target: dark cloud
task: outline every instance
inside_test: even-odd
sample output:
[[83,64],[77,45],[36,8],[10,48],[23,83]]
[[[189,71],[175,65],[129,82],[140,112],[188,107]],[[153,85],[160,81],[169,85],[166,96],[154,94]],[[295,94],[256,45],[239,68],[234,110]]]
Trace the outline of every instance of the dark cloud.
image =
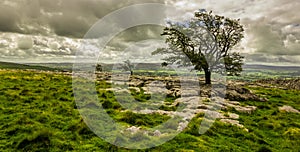
[[260,53],[256,53],[252,54],[243,54],[245,57],[245,63],[258,63],[279,64],[300,64],[300,55],[295,56],[287,55],[276,55]]
[[20,16],[15,12],[14,8],[11,7],[6,5],[1,5],[0,3],[0,31],[9,32],[21,32],[21,31],[18,26],[18,25],[20,22]]
[[60,36],[67,36],[79,38],[82,38],[91,26],[96,23],[99,19],[113,11],[129,5],[141,3],[148,3],[153,2],[164,3],[164,0],[94,0],[17,0],[12,2],[8,0],[3,0],[0,4],[0,31],[7,32],[12,32],[30,34],[40,34],[47,35],[56,34]]
[[53,16],[50,21],[50,26],[57,35],[64,36],[75,37],[79,38],[83,38],[84,34],[87,32],[90,27],[89,23],[88,23],[83,19],[85,18],[75,17],[71,15],[62,15],[60,16]]
[[23,13],[21,13],[23,17],[29,18],[32,19],[37,19],[41,17],[40,7],[39,2],[39,0],[25,0],[23,4],[19,6],[19,10]]
[[161,39],[163,38],[159,35],[162,33],[163,29],[163,27],[162,26],[154,25],[141,25],[139,26],[133,27],[126,30],[120,33],[113,38],[108,44],[108,46],[113,47],[114,47],[115,50],[122,50],[124,49],[133,43],[150,39]]

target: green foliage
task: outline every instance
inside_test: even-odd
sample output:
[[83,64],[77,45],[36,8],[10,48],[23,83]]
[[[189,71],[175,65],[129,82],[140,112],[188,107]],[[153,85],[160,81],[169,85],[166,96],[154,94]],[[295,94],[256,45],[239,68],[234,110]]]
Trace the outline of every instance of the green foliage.
[[212,11],[208,12],[205,12],[199,11],[195,13],[196,20],[202,22],[205,29],[206,29],[212,34],[215,41],[216,41],[221,53],[224,55],[222,56],[227,56],[228,51],[233,47],[240,42],[240,41],[244,36],[244,29],[242,25],[240,24],[240,20],[238,19],[233,19],[218,15],[216,15],[212,14]]
[[200,71],[204,70],[207,85],[211,83],[211,72],[220,71],[220,69],[224,63],[229,74],[237,75],[241,72],[242,56],[236,53],[229,54],[229,50],[239,43],[244,36],[243,35],[244,30],[243,27],[238,20],[232,19],[222,16],[212,14],[212,12],[200,11],[201,12],[196,12],[194,18],[188,21],[179,23],[173,22],[168,22],[169,25],[166,27],[161,35],[166,36],[166,43],[168,44],[168,48],[160,48],[151,53],[154,55],[159,54],[169,54],[164,60],[168,63],[173,63],[185,66],[194,66],[194,69]]
[[125,122],[131,125],[135,125],[147,127],[154,127],[168,120],[170,117],[168,116],[156,114],[138,114],[128,111],[120,113],[114,117],[118,119],[116,120],[122,121],[120,122]]
[[164,62],[160,64],[162,65],[160,66],[164,67],[168,66],[168,63],[166,62]]
[[96,67],[96,71],[102,72],[103,70],[103,68],[101,64],[97,64]]
[[242,68],[243,62],[243,58],[245,58],[238,53],[234,52],[235,53],[229,54],[225,57],[224,58],[225,65],[227,74],[229,76],[240,76],[241,73],[243,69]]

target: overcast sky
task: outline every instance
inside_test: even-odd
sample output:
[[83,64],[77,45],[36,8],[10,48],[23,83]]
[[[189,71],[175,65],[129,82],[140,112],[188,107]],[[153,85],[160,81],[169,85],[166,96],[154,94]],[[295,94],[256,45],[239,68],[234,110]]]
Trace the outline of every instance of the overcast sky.
[[[0,0],[0,61],[23,62],[68,62],[73,60],[79,46],[83,43],[82,39],[88,30],[98,21],[106,15],[126,6],[152,2],[171,5],[183,10],[186,13],[177,15],[187,18],[192,16],[193,12],[200,9],[212,10],[216,14],[236,19],[240,18],[246,30],[245,37],[236,51],[242,52],[246,57],[246,63],[281,64],[289,64],[300,65],[300,16],[298,13],[300,6],[300,0]],[[130,29],[118,35],[106,49],[103,55],[108,58],[119,59],[120,54],[113,53],[119,48],[124,47],[128,47],[130,43],[137,40],[142,41],[146,39],[157,39],[162,28],[157,27],[146,27],[144,26]],[[159,46],[155,45],[155,41],[149,40],[132,47],[141,55],[144,51],[147,56],[152,49]],[[95,49],[97,49],[97,41],[89,41],[94,44]]]

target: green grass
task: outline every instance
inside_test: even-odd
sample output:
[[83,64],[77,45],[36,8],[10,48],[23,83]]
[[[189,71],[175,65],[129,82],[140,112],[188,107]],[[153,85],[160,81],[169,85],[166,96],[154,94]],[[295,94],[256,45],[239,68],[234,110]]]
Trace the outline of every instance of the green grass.
[[[55,74],[20,71],[0,71],[0,151],[158,151],[234,151],[300,151],[300,133],[300,119],[299,114],[285,113],[279,111],[278,106],[289,105],[299,110],[300,106],[299,102],[300,94],[300,90],[287,90],[263,88],[249,88],[259,95],[269,98],[268,102],[245,101],[241,104],[258,106],[258,109],[252,115],[239,113],[240,117],[239,121],[250,131],[248,132],[240,128],[216,121],[212,127],[203,135],[198,134],[199,127],[204,115],[200,114],[191,121],[186,129],[172,140],[160,146],[145,150],[131,150],[117,147],[106,142],[94,134],[85,124],[79,114],[73,97],[72,82],[71,77]],[[168,116],[155,114],[151,115],[136,114],[129,111],[125,111],[114,97],[112,92],[100,90],[110,87],[110,84],[101,81],[97,86],[99,100],[112,118],[126,125],[130,126],[134,125],[146,128],[156,126],[169,119]],[[146,96],[133,92],[134,97],[142,102],[150,102]],[[171,103],[176,98],[166,98],[165,103]],[[228,110],[237,113],[239,112],[232,110]]]
[[267,97],[270,100],[266,102],[250,101],[246,101],[241,104],[245,105],[249,105],[256,106],[258,109],[251,115],[239,112],[232,109],[229,111],[236,113],[240,115],[240,123],[244,125],[249,131],[249,133],[240,136],[252,136],[262,149],[268,149],[272,151],[299,151],[300,149],[299,142],[300,144],[300,118],[299,114],[282,112],[279,111],[279,107],[281,107],[284,105],[288,105],[300,110],[300,90],[285,90],[273,88],[266,88],[250,87],[255,93],[261,96]]
[[258,110],[250,117],[246,115],[241,115],[241,121],[250,131],[263,138],[266,145],[272,145],[273,150],[279,149],[288,151],[293,147],[294,151],[300,150],[300,129],[300,118],[299,114],[282,112],[279,111],[278,107],[282,107],[284,105],[288,105],[300,110],[300,90],[288,90],[264,88],[252,88],[256,93],[265,96],[269,98],[269,102],[263,102],[249,101],[245,104],[257,106]]
[[227,76],[227,79],[232,80],[250,81],[252,81],[264,79],[270,79],[287,78],[299,78],[300,71],[294,70],[286,70],[283,68],[274,70],[262,69],[244,69],[244,70],[241,74],[241,76]]

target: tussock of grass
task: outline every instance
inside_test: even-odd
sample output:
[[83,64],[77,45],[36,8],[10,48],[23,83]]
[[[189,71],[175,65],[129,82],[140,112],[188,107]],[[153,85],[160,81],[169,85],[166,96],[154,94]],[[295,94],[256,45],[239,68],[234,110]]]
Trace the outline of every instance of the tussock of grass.
[[135,125],[139,126],[150,127],[152,128],[159,125],[160,124],[171,118],[168,116],[156,114],[138,114],[128,111],[124,112],[122,112],[115,116],[117,119],[118,120],[122,122],[125,122],[131,125]]

